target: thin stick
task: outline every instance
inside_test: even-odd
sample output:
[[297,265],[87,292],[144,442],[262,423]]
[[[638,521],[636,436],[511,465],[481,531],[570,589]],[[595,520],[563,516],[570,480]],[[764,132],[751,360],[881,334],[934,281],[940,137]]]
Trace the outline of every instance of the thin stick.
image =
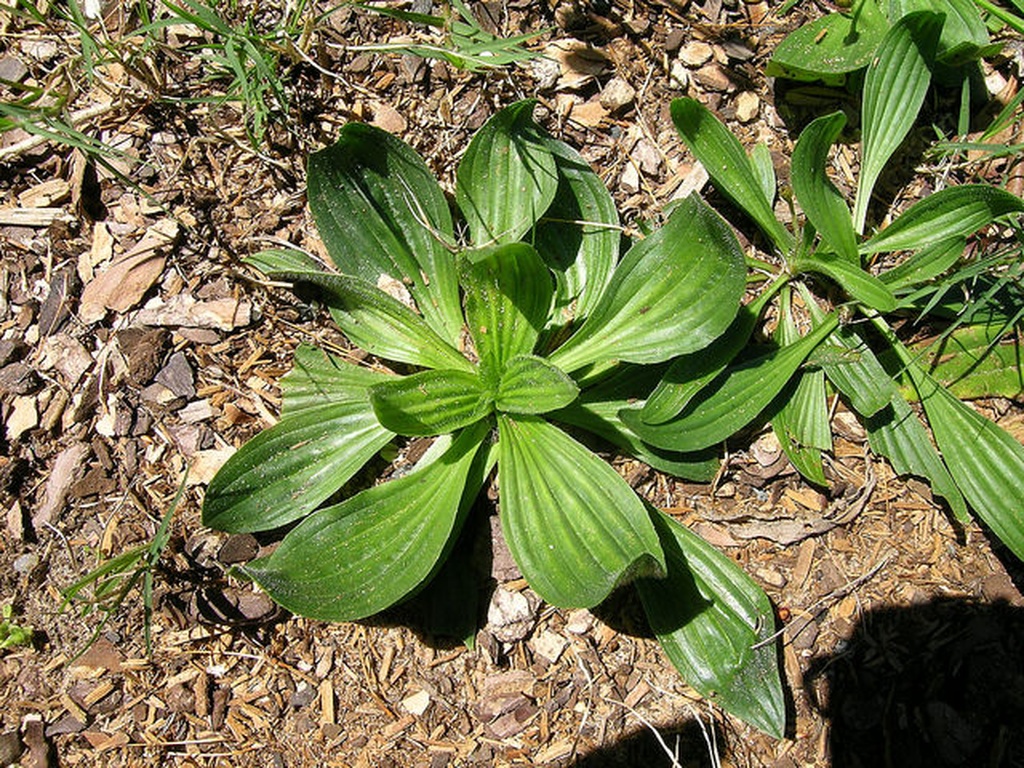
[[[822,597],[805,610],[815,616],[821,612],[818,608],[823,608],[823,604],[844,597],[875,576],[888,563],[890,558],[886,557],[874,566],[867,572],[863,574],[856,579]],[[793,622],[792,621],[776,633],[751,646],[751,650],[756,650],[772,643],[786,631]]]

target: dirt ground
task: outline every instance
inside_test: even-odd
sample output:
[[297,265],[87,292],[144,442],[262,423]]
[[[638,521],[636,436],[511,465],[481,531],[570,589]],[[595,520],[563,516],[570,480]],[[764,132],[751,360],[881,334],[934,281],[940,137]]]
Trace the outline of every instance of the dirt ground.
[[[668,118],[671,98],[694,95],[725,118],[747,146],[766,141],[784,179],[795,128],[829,104],[857,113],[850,95],[782,87],[764,78],[764,64],[785,32],[828,9],[806,3],[782,17],[769,2],[663,0],[549,4],[516,0],[472,4],[485,24],[505,35],[551,28],[530,45],[548,57],[478,75],[419,58],[348,49],[416,32],[405,24],[348,8],[339,9],[312,32],[306,58],[281,59],[290,112],[253,150],[237,108],[179,101],[184,94],[210,92],[196,56],[182,54],[200,33],[184,27],[165,30],[166,44],[69,85],[82,131],[121,151],[105,166],[66,145],[7,131],[0,145],[0,502],[0,604],[13,607],[12,623],[33,628],[33,644],[0,651],[0,765],[53,766],[670,766],[1024,766],[1024,570],[979,527],[959,528],[921,481],[898,477],[869,451],[863,430],[838,402],[827,494],[800,481],[771,435],[761,432],[729,446],[726,469],[715,486],[689,485],[608,453],[636,490],[726,551],[763,585],[777,608],[790,717],[787,738],[777,742],[725,714],[683,685],[642,622],[628,590],[595,612],[558,610],[540,603],[521,579],[497,535],[492,508],[479,507],[479,533],[493,551],[478,564],[486,613],[473,650],[430,636],[415,603],[364,623],[331,625],[289,616],[227,571],[269,542],[204,530],[199,513],[204,486],[234,448],[277,419],[280,381],[299,342],[344,344],[316,309],[260,281],[240,257],[278,242],[319,248],[304,200],[304,159],[352,119],[393,130],[421,153],[450,191],[456,162],[473,132],[499,108],[520,97],[538,98],[538,120],[587,158],[612,190],[626,224],[653,217],[669,199],[704,183]],[[153,571],[152,654],[146,654],[144,596],[132,591],[88,645],[103,613],[61,608],[63,591],[106,559],[148,544],[171,508],[170,540]],[[79,47],[67,24],[40,25],[0,9],[0,79],[53,84]],[[898,206],[926,190],[928,173],[999,178],[1004,165],[940,167],[913,156],[926,182],[882,184]],[[1004,96],[1017,88],[1021,45],[1013,40],[988,69],[990,90]],[[139,24],[135,5],[104,4],[108,39],[125,41]],[[1021,402],[979,402],[983,413],[1024,438]],[[843,147],[838,165],[855,168],[854,150]],[[945,120],[938,98],[929,117]]]

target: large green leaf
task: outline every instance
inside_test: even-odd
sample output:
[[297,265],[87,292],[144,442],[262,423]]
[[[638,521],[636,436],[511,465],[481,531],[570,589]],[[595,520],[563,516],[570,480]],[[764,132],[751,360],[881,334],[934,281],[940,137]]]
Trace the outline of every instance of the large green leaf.
[[473,371],[473,365],[452,346],[435,333],[423,318],[402,303],[371,284],[351,276],[322,272],[277,272],[269,274],[276,279],[312,284],[321,290],[335,320],[353,344],[384,359],[435,368],[451,368]]
[[900,250],[912,250],[965,237],[1005,215],[1024,211],[1024,200],[998,187],[972,184],[946,188],[917,202],[887,227],[859,247],[862,254],[867,254]]
[[861,166],[853,213],[855,231],[863,232],[867,211],[876,182],[888,160],[903,141],[916,120],[931,80],[931,73],[936,47],[943,21],[941,16],[927,12],[917,12],[903,17],[891,27],[882,40],[865,76],[862,109],[862,139]]
[[207,490],[203,507],[203,523],[211,527],[235,532],[269,530],[289,523],[307,514],[336,491],[395,435],[378,423],[365,392],[360,399],[305,408],[259,434],[239,449],[216,474]]
[[510,360],[502,373],[495,401],[495,407],[502,412],[525,414],[541,414],[567,406],[577,398],[579,389],[574,381],[560,370],[541,358],[529,355],[520,355]]
[[368,387],[392,377],[386,374],[355,364],[310,345],[303,344],[296,348],[293,367],[281,380],[281,386],[283,398],[282,415],[285,419],[311,408],[355,399],[366,402]]
[[599,177],[575,151],[562,142],[549,138],[545,142],[555,158],[559,179],[559,186],[554,200],[534,230],[533,243],[557,278],[556,307],[559,313],[553,319],[556,326],[587,317],[611,277],[618,258],[621,235],[618,215],[613,198]]
[[873,309],[884,312],[892,311],[897,305],[895,297],[887,285],[860,267],[858,261],[851,261],[827,252],[818,252],[801,256],[794,260],[791,269],[795,272],[807,272],[820,274],[829,277],[841,287],[849,297]]
[[599,381],[586,387],[579,398],[569,406],[548,415],[551,420],[571,425],[598,436],[659,471],[695,482],[710,482],[720,470],[721,458],[717,449],[687,454],[659,449],[645,443],[618,417],[621,410],[638,406],[657,383],[666,365],[655,366],[620,364]]
[[688,404],[686,408],[673,419],[655,426],[642,421],[638,411],[625,410],[619,414],[624,422],[644,441],[661,448],[682,451],[697,451],[717,444],[731,436],[755,419],[785,387],[814,348],[834,330],[837,324],[836,316],[831,316],[799,341],[728,369]]
[[708,109],[694,99],[685,98],[673,100],[670,109],[674,124],[690,150],[706,169],[716,188],[749,215],[780,251],[788,253],[794,238],[775,217],[771,201],[765,194],[760,177],[739,141]]
[[667,578],[638,580],[637,587],[651,627],[671,661],[690,686],[734,715],[776,738],[784,736],[786,713],[775,642],[770,641],[775,631],[772,606],[763,591],[735,563],[664,513],[651,509],[668,565]]
[[846,122],[846,117],[841,111],[814,120],[802,131],[793,151],[792,164],[792,180],[793,190],[808,219],[823,238],[826,244],[849,263],[859,265],[856,238],[849,209],[843,197],[830,180],[826,172],[828,153],[832,145],[838,138]]
[[320,235],[339,270],[377,285],[383,276],[405,284],[430,327],[449,343],[457,342],[462,326],[455,260],[447,248],[454,243],[452,220],[445,196],[421,158],[403,142],[384,131],[365,124],[349,123],[342,128],[336,144],[312,155],[308,163],[307,198]]
[[499,414],[499,483],[501,524],[507,543],[524,576],[541,597],[553,605],[564,607],[591,607],[603,601],[617,585],[640,576],[663,572],[664,560],[656,532],[640,499],[610,466],[552,424],[534,417],[511,417]]
[[1008,433],[958,399],[913,364],[907,368],[917,388],[937,445],[951,474],[973,510],[1018,558],[1024,559],[1024,475],[1024,446]]
[[559,183],[556,162],[544,133],[534,122],[532,117],[535,101],[516,102],[494,115],[473,137],[457,169],[456,201],[468,224],[473,244],[480,247],[517,241],[536,224],[554,200]]
[[379,612],[413,593],[435,573],[443,554],[458,532],[464,515],[482,482],[482,476],[473,471],[475,458],[489,428],[486,422],[461,433],[442,457],[407,476],[367,489],[342,503],[316,512],[286,536],[271,556],[251,562],[245,569],[276,602],[295,613],[322,620],[343,621],[361,619]]
[[370,401],[380,423],[395,433],[410,436],[433,436],[451,432],[474,423],[490,414],[494,405],[493,393],[485,389],[478,374],[459,370],[432,370],[401,377],[392,377],[370,388]]
[[977,6],[969,0],[891,0],[891,13],[894,20],[914,11],[930,11],[946,16],[937,49],[936,59],[945,64],[955,66],[978,58],[991,52],[988,32]]
[[463,262],[463,281],[465,288],[465,312],[470,334],[473,339],[480,362],[481,374],[489,386],[495,386],[507,362],[515,356],[532,353],[549,315],[554,290],[550,271],[536,251],[526,243],[511,243],[474,254],[474,259]]
[[728,327],[738,310],[745,285],[745,267],[742,252],[733,232],[723,220],[694,194],[678,205],[662,227],[627,251],[590,316],[573,336],[550,356],[551,362],[570,374],[589,364],[616,360],[641,363],[658,362],[705,347]]
[[809,81],[822,80],[834,84],[843,83],[846,75],[868,65],[889,26],[886,18],[874,0],[859,0],[854,3],[850,12],[828,14],[798,28],[789,34],[776,48],[766,68],[767,76]]
[[717,339],[705,349],[678,357],[672,364],[643,406],[639,417],[647,424],[658,424],[669,420],[682,411],[693,397],[697,394],[725,369],[747,344],[762,313],[782,283],[778,281],[760,293],[757,299],[741,308],[729,328]]

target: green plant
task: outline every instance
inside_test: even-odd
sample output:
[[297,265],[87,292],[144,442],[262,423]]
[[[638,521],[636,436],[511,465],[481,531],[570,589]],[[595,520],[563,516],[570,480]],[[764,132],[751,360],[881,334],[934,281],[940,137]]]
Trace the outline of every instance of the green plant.
[[351,5],[365,11],[429,27],[441,33],[441,42],[397,43],[371,44],[347,47],[351,51],[377,52],[406,54],[427,58],[444,60],[456,68],[474,71],[496,68],[535,58],[540,54],[522,48],[524,44],[550,31],[542,30],[506,38],[497,37],[485,30],[463,0],[451,0],[445,4],[446,14],[442,16],[410,12],[394,8],[357,3]]
[[942,83],[961,88],[961,104],[958,133],[966,134],[971,112],[972,98],[985,98],[984,87],[977,91],[981,76],[977,60],[997,53],[1003,46],[991,42],[985,22],[973,0],[889,0],[888,4],[874,0],[855,0],[849,10],[827,14],[794,30],[776,48],[766,70],[767,75],[806,81],[820,80],[835,86],[854,79],[873,65],[893,28],[906,17],[922,12],[939,14],[941,32],[930,42],[928,82],[933,78]]
[[[762,591],[733,563],[667,515],[642,502],[622,478],[573,435],[594,432],[659,469],[685,477],[710,479],[719,466],[714,452],[683,453],[651,449],[626,429],[616,414],[653,387],[670,358],[704,349],[734,320],[745,285],[743,255],[729,226],[696,197],[687,200],[655,231],[618,258],[621,231],[612,199],[596,175],[571,148],[543,133],[532,120],[533,102],[519,102],[498,113],[473,138],[457,170],[456,200],[469,240],[461,243],[444,195],[419,156],[397,138],[367,125],[347,124],[336,144],[309,158],[308,201],[336,272],[293,250],[257,253],[249,262],[273,279],[316,287],[338,325],[353,343],[393,368],[359,366],[307,346],[297,349],[294,368],[283,380],[282,421],[245,444],[210,482],[202,510],[205,524],[229,531],[271,530],[294,524],[275,551],[242,569],[286,609],[333,622],[366,618],[413,595],[441,577],[469,511],[496,465],[502,530],[528,583],[551,605],[594,607],[625,582],[635,582],[653,630],[688,683],[771,735],[782,735],[784,717],[771,607]],[[435,439],[411,471],[392,470],[391,479],[321,507],[386,445],[411,436]]]
[[[979,266],[985,258],[966,258],[967,239],[988,225],[1024,211],[1024,202],[1004,190],[984,185],[954,185],[923,198],[870,238],[859,235],[859,222],[825,172],[828,154],[846,122],[842,112],[824,116],[809,124],[797,141],[792,158],[792,190],[805,215],[792,233],[774,217],[775,173],[761,152],[748,156],[734,136],[703,106],[686,98],[672,103],[672,117],[686,144],[707,169],[717,189],[745,211],[766,236],[782,264],[760,263],[769,283],[710,350],[678,359],[643,406],[622,411],[621,418],[647,443],[668,450],[697,451],[724,441],[759,417],[769,421],[794,466],[812,483],[827,485],[822,456],[831,446],[826,387],[832,386],[863,421],[873,451],[888,458],[898,473],[923,476],[962,520],[971,508],[1018,557],[1024,558],[1024,491],[1018,479],[1024,475],[1024,446],[950,393],[924,366],[924,357],[901,342],[894,329],[908,319],[942,314],[942,295],[977,278],[1007,301],[1000,322],[1019,323],[1024,302],[1013,276]],[[868,197],[879,171],[917,114],[912,94],[927,86],[928,54],[941,22],[931,13],[907,15],[894,26],[866,78],[859,201]],[[757,326],[776,297],[778,322],[772,345],[750,343]],[[935,443],[899,388],[904,384],[921,403]],[[987,299],[977,306],[997,306]]]
[[161,1],[171,15],[154,20],[142,27],[138,32],[148,36],[166,27],[183,24],[194,24],[206,37],[185,49],[200,52],[206,68],[204,78],[207,82],[223,84],[222,94],[209,97],[187,97],[187,102],[240,103],[250,141],[254,146],[261,143],[272,120],[288,112],[290,102],[286,83],[281,74],[282,67],[296,49],[296,43],[305,32],[307,0],[299,0],[268,20],[265,13],[258,19],[255,11],[248,12],[241,23],[235,23],[218,11],[218,3],[201,0]]
[[170,524],[186,488],[187,471],[151,541],[132,548],[112,558],[107,559],[63,591],[60,609],[64,610],[73,603],[80,605],[83,616],[98,611],[103,614],[90,638],[72,659],[77,659],[98,639],[107,623],[120,609],[126,599],[138,585],[141,589],[144,612],[144,640],[147,654],[151,653],[151,622],[153,611],[153,593],[154,573],[161,557],[170,539]]
[[5,604],[0,611],[0,650],[5,650],[14,647],[31,645],[33,634],[32,627],[22,626],[13,622],[13,609],[11,605]]

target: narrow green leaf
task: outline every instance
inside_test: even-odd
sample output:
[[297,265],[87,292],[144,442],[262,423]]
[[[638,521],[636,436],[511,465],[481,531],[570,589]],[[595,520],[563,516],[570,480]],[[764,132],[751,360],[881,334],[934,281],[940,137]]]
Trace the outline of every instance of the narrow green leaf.
[[773,205],[777,192],[777,181],[771,153],[765,143],[758,143],[751,149],[750,158],[752,167],[759,181],[764,197],[769,203]]
[[280,381],[283,397],[282,414],[285,419],[311,408],[331,403],[354,400],[366,401],[368,388],[391,377],[386,374],[355,364],[310,345],[303,344],[296,348],[293,367]]
[[305,252],[288,248],[278,248],[261,251],[244,258],[244,262],[268,275],[284,272],[297,272],[320,271],[324,269],[324,265]]
[[555,159],[543,132],[534,122],[532,116],[535,102],[530,100],[515,103],[494,115],[473,137],[457,169],[456,201],[468,224],[473,244],[479,246],[517,241],[539,221],[554,199],[559,183]]
[[269,275],[277,279],[312,284],[322,291],[335,320],[354,345],[385,359],[433,368],[453,368],[472,371],[473,365],[452,346],[435,333],[422,318],[398,300],[363,280],[345,275],[321,272],[282,272]]
[[813,349],[835,329],[838,320],[831,316],[798,342],[728,369],[697,397],[693,399],[681,413],[670,421],[655,425],[645,424],[636,412],[625,410],[620,413],[621,418],[640,438],[652,445],[669,450],[696,451],[715,445],[731,436],[755,419],[784,388]]
[[589,364],[617,360],[641,363],[658,362],[705,347],[727,328],[737,313],[745,286],[745,265],[739,244],[729,226],[694,194],[682,201],[660,229],[628,250],[590,316],[573,336],[550,356],[550,361],[570,374]]
[[503,531],[511,552],[526,579],[544,600],[559,607],[592,607],[605,599],[616,586],[640,576],[663,572],[664,560],[657,535],[643,504],[623,479],[607,464],[556,427],[535,417],[513,418],[503,414],[498,416],[500,513]]
[[1024,474],[1024,446],[1008,433],[955,397],[912,364],[908,370],[917,388],[937,445],[951,474],[973,510],[1018,558],[1024,559],[1024,485],[1020,482]]
[[[832,449],[832,443],[825,389],[824,372],[820,369],[797,371],[788,394],[771,418],[773,429],[791,462],[804,478],[821,486],[827,485],[822,460],[821,451]],[[780,317],[776,335],[782,346],[799,342],[800,336],[791,312],[790,291],[783,291],[780,307]]]
[[217,473],[208,487],[203,506],[203,523],[209,527],[235,532],[270,530],[296,520],[313,510],[346,482],[395,435],[379,424],[365,394],[362,399],[304,409],[259,434],[240,448]]
[[546,143],[556,162],[559,183],[555,199],[535,228],[533,243],[557,279],[555,324],[560,326],[574,319],[578,321],[587,317],[610,279],[618,258],[621,235],[617,210],[613,199],[601,179],[576,152],[563,142],[548,138]]
[[847,74],[860,69],[870,62],[888,27],[888,21],[874,0],[860,0],[854,3],[850,12],[828,14],[798,28],[788,35],[776,48],[766,68],[766,75],[805,81],[823,80],[830,84],[842,84]]
[[893,268],[879,274],[878,278],[894,291],[916,287],[944,273],[956,263],[963,254],[966,247],[966,239],[961,236],[956,236],[927,245]]
[[902,250],[914,250],[968,236],[1002,216],[1024,211],[1024,200],[1002,189],[989,185],[962,185],[943,189],[917,202],[891,224],[862,245],[859,252],[867,255],[883,252]]
[[775,630],[772,606],[763,591],[734,562],[668,516],[652,509],[650,513],[657,529],[668,566],[667,578],[638,580],[637,587],[651,627],[670,660],[689,685],[733,715],[778,739],[784,735],[786,714],[776,644],[771,639]]
[[489,386],[496,386],[497,380],[508,361],[515,356],[532,353],[549,314],[554,289],[550,271],[534,248],[524,243],[511,243],[474,254],[474,260],[464,262],[463,269],[466,320],[480,361],[481,374]]
[[278,604],[297,614],[328,621],[349,621],[368,617],[409,596],[433,575],[446,548],[458,533],[464,512],[475,496],[483,477],[473,479],[474,459],[489,427],[484,422],[478,427],[463,431],[440,459],[404,477],[367,489],[342,503],[316,512],[286,536],[271,556],[254,561],[244,568]]
[[563,409],[549,415],[558,422],[577,427],[601,438],[651,467],[672,476],[694,482],[710,482],[720,473],[722,461],[721,452],[716,448],[686,453],[661,449],[645,443],[622,421],[620,414],[623,410],[637,407],[625,400],[590,400],[585,402],[578,401]]
[[409,436],[433,436],[451,432],[479,421],[491,413],[494,403],[492,393],[485,390],[478,374],[458,370],[429,370],[402,377],[390,377],[370,388],[370,401],[380,423],[392,432]]
[[887,285],[860,267],[859,260],[853,262],[826,252],[804,255],[794,260],[791,269],[795,272],[806,272],[824,275],[837,283],[849,297],[873,309],[883,312],[892,311],[898,305],[895,297]]
[[849,209],[842,195],[831,182],[826,171],[829,150],[838,138],[846,122],[846,117],[841,111],[814,120],[802,131],[793,151],[792,164],[792,182],[794,193],[808,219],[819,233],[827,245],[848,262],[859,266],[856,238]]
[[336,144],[309,156],[307,198],[319,232],[330,255],[339,270],[377,286],[383,275],[406,286],[430,327],[447,342],[456,343],[463,328],[455,262],[447,247],[454,242],[453,226],[446,198],[424,162],[408,145],[386,132],[365,124],[349,123],[342,128]]
[[960,326],[939,343],[928,342],[912,348],[925,353],[931,375],[959,399],[971,399],[1000,396],[1013,399],[1024,395],[1024,361],[1019,338],[1011,331],[1007,333],[1006,323],[997,323]]
[[883,38],[865,76],[862,109],[862,138],[861,167],[854,207],[854,230],[862,233],[872,192],[883,168],[907,135],[916,120],[931,80],[931,70],[943,21],[941,16],[927,12],[916,12],[903,17],[893,25]]
[[923,425],[897,390],[895,383],[862,337],[849,327],[838,329],[832,338],[852,353],[843,363],[825,366],[827,376],[855,411],[862,417],[872,450],[889,460],[897,474],[918,476],[928,480],[935,494],[944,497],[958,519],[966,519],[967,513],[964,499],[934,447]]
[[674,99],[670,108],[673,121],[682,138],[696,158],[702,163],[718,190],[749,215],[782,253],[788,252],[793,243],[793,236],[775,217],[770,198],[765,195],[760,176],[735,136],[705,107],[694,99]]
[[895,384],[877,362],[866,342],[848,327],[838,328],[830,339],[838,343],[837,349],[840,353],[830,360],[821,364],[828,378],[847,399],[855,411],[864,417],[869,417],[888,407],[897,390]]
[[697,394],[725,369],[747,344],[762,313],[783,282],[777,281],[763,291],[756,300],[740,308],[736,318],[725,332],[705,349],[681,356],[674,361],[644,405],[639,417],[647,424],[658,424],[666,422],[682,411],[693,397]]
[[560,370],[541,358],[529,355],[521,355],[511,359],[503,371],[495,400],[495,406],[500,411],[517,414],[542,414],[567,406],[577,398],[579,389],[574,381]]

